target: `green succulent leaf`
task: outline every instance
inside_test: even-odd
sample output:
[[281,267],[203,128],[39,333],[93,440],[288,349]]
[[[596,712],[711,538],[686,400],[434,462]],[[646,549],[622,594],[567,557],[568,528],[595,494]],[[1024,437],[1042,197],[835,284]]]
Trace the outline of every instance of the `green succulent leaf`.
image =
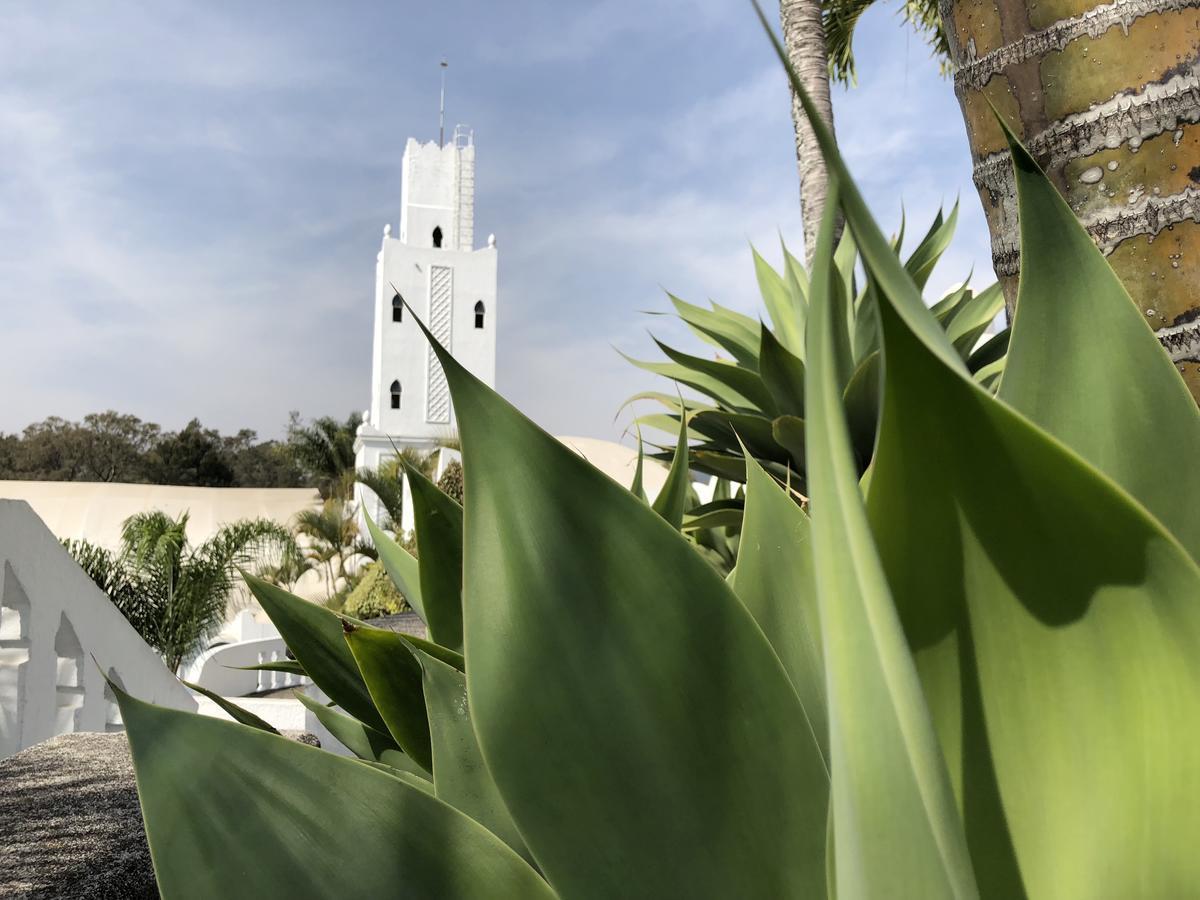
[[428,627],[428,622],[421,593],[421,581],[419,563],[412,555],[375,524],[368,512],[364,508],[363,513],[371,539],[378,553],[380,560],[394,585],[421,619]]
[[[570,898],[648,897],[813,896],[824,893],[825,805],[818,800],[825,770],[792,685],[759,628],[725,583],[679,534],[638,500],[527,420],[435,345],[451,387],[463,438],[468,504],[465,597],[471,714],[484,759],[525,841],[553,885]],[[571,798],[570,804],[545,802],[545,797]]]
[[756,409],[772,412],[775,408],[774,401],[762,378],[758,373],[728,362],[706,359],[681,352],[656,339],[655,342],[661,351],[675,363],[713,379],[722,384],[740,398],[745,398],[745,403]]
[[763,301],[781,343],[795,355],[802,357],[804,352],[804,335],[806,311],[801,292],[796,285],[792,285],[764,260],[758,252],[751,247],[758,282]]
[[411,492],[418,554],[422,601],[430,636],[434,642],[456,651],[462,651],[462,621],[461,580],[462,576],[463,516],[462,507],[414,467],[406,467]]
[[713,310],[694,305],[668,294],[670,300],[680,318],[703,340],[731,354],[739,364],[757,372],[757,359],[758,339],[757,330],[746,325],[745,321],[734,319]]
[[688,466],[688,434],[686,417],[680,417],[678,437],[670,468],[665,482],[650,508],[678,531],[681,527],[690,484],[690,478]]
[[348,713],[371,727],[386,731],[386,725],[377,710],[343,637],[342,620],[330,610],[295,596],[274,585],[248,574],[242,573],[249,588],[307,674],[327,696]]
[[214,702],[235,721],[247,726],[275,734],[279,734],[277,729],[259,716],[235,704],[226,698],[198,684],[181,679],[181,682],[189,688],[201,694]]
[[[245,726],[143,703],[114,687],[130,742],[145,826],[160,892],[166,900],[201,897],[255,900],[264,897],[380,898],[398,894],[454,900],[554,900],[555,894],[524,860],[476,822],[404,780],[356,760],[341,757]],[[336,808],[356,811],[352,828]]]
[[398,634],[380,628],[348,626],[343,635],[388,731],[402,750],[417,764],[427,771],[432,771],[432,757],[428,717],[422,687],[421,667],[408,643]]
[[831,282],[830,249],[839,179],[836,175],[818,238],[811,287],[806,408],[811,426],[807,449],[808,482],[813,511],[812,548],[830,718],[829,748],[832,761],[832,808],[837,895],[849,897],[970,897],[978,895],[961,823],[919,680],[872,538],[858,483],[858,472],[842,407],[839,313]]
[[429,714],[435,792],[438,797],[476,820],[518,853],[528,859],[528,852],[483,761],[472,725],[465,674],[418,650],[416,656],[423,674],[423,690]]
[[787,350],[776,338],[772,331],[764,325],[760,330],[759,371],[765,384],[781,414],[802,417],[804,408],[804,387],[805,369],[801,358]]
[[1006,129],[1015,167],[1021,227],[1022,263],[1017,309],[999,396],[1088,460],[1132,494],[1180,540],[1194,558],[1200,559],[1200,478],[1190,464],[1181,464],[1180,448],[1200,448],[1200,420],[1194,399],[1143,316],[1077,218],[1029,155]]
[[288,673],[300,676],[308,675],[297,660],[283,659],[270,662],[266,662],[248,666],[230,666],[229,668],[245,671],[268,671]]
[[391,735],[372,728],[351,717],[337,711],[320,702],[297,691],[295,696],[317,719],[328,732],[358,758],[370,762],[378,762],[394,770],[404,771],[426,778],[429,773],[413,762],[397,745]]
[[904,268],[908,271],[917,290],[923,289],[936,264],[951,242],[957,223],[959,205],[957,200],[950,215],[943,220],[940,210],[934,222],[916,249],[906,262]]
[[785,668],[800,699],[824,759],[828,761],[828,720],[820,642],[820,624],[813,571],[809,520],[799,506],[766,471],[747,454],[746,460],[747,482],[742,533],[737,564],[731,586],[763,630]]

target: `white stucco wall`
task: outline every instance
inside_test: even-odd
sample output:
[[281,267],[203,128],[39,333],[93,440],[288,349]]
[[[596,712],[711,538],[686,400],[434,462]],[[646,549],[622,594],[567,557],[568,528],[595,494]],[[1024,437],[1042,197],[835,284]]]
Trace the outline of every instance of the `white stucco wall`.
[[303,684],[308,680],[286,672],[266,671],[246,671],[242,667],[287,660],[287,648],[285,642],[277,636],[215,646],[205,651],[188,666],[187,680],[225,697],[239,697]]
[[102,671],[136,697],[165,706],[195,711],[192,697],[64,549],[26,501],[0,499],[0,759],[53,736],[72,731],[120,731],[122,727],[116,705],[103,678]]

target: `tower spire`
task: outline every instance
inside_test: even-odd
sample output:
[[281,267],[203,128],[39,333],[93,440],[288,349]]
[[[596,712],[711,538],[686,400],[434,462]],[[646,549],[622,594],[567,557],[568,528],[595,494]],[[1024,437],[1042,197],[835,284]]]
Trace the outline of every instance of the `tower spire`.
[[445,96],[446,69],[448,68],[448,62],[444,56],[440,61],[441,77],[440,104],[439,109],[439,148],[444,147]]

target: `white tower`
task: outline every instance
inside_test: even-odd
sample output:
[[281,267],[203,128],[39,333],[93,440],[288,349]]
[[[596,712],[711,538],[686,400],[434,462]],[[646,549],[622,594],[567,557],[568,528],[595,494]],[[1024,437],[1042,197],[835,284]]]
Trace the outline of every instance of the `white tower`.
[[456,434],[456,424],[444,372],[410,313],[401,304],[402,297],[457,360],[489,385],[494,385],[497,312],[497,253],[492,236],[485,248],[474,249],[474,148],[472,131],[459,125],[449,143],[407,141],[402,164],[402,204],[398,239],[385,225],[381,250],[377,256],[371,400],[356,445],[358,467],[373,467],[395,452],[393,446],[432,449]]

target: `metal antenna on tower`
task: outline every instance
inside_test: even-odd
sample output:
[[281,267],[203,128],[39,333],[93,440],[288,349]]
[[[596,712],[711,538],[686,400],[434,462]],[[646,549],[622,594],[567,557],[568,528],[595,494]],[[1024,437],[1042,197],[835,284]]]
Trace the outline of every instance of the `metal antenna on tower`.
[[444,130],[445,108],[445,90],[446,70],[448,67],[448,61],[443,57],[440,62],[441,74],[441,87],[440,98],[439,121],[439,148],[444,147]]

